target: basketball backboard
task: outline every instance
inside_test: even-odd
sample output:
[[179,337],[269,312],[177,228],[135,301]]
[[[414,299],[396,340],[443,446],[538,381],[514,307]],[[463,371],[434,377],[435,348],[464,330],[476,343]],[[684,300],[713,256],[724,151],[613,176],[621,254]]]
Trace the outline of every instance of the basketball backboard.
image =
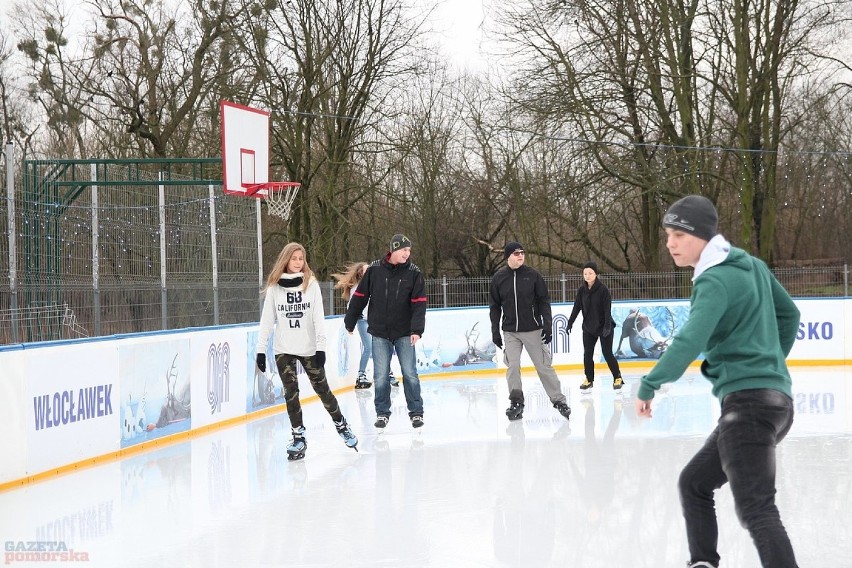
[[267,197],[267,188],[257,190],[251,186],[269,182],[269,125],[270,113],[265,111],[222,100],[220,106],[222,133],[223,183],[224,193]]

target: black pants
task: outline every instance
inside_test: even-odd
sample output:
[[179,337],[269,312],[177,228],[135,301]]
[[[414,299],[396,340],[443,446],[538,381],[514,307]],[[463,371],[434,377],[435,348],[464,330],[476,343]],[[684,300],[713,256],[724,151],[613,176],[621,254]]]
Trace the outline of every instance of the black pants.
[[335,421],[340,422],[343,418],[338,403],[328,384],[324,368],[317,365],[315,356],[304,357],[278,353],[275,357],[277,367],[284,387],[286,406],[292,429],[303,426],[302,411],[299,396],[299,388],[296,370],[296,360],[301,363],[307,374],[314,391],[319,397],[324,407]]
[[[598,340],[598,336],[583,331],[584,361],[584,368],[585,376],[589,382],[594,382],[595,372],[594,349],[595,345]],[[619,365],[612,351],[614,334],[611,332],[607,337],[600,336],[602,352],[610,371],[614,378],[621,376]]]
[[679,489],[682,508],[686,523],[688,543],[692,562],[705,561],[718,567],[720,558],[717,549],[718,531],[713,492],[729,481],[737,515],[741,523],[749,532],[758,551],[762,566],[776,568],[797,568],[792,547],[775,503],[776,485],[776,445],[786,436],[793,422],[793,400],[779,391],[767,389],[755,389],[735,392],[725,397],[717,427],[710,435],[702,448],[685,467],[680,476]]

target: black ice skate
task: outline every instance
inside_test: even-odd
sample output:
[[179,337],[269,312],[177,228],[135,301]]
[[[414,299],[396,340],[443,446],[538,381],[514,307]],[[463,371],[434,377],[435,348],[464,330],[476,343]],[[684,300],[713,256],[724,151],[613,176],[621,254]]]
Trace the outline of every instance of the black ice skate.
[[581,393],[589,393],[592,391],[593,387],[593,381],[590,381],[587,377],[581,385],[580,388]]
[[364,389],[369,388],[372,384],[367,378],[366,373],[359,373],[356,379],[354,389]]
[[518,420],[522,419],[523,415],[524,403],[517,401],[511,401],[511,405],[506,411],[507,418],[511,421]]
[[304,435],[305,431],[305,427],[301,426],[300,427],[292,429],[293,439],[286,449],[289,461],[294,461],[304,459],[307,445],[306,440]]
[[562,401],[563,402],[558,402],[554,403],[554,406],[561,415],[567,419],[569,419],[571,412],[570,408],[566,402]]
[[358,452],[357,446],[358,440],[344,418],[339,422],[335,421],[334,423],[337,431],[348,447],[353,449]]

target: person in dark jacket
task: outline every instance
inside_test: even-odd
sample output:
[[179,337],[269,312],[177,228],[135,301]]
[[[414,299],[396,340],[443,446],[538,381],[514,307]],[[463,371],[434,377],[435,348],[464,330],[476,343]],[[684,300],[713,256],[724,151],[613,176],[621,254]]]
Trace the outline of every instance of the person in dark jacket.
[[622,389],[623,383],[618,362],[613,354],[613,331],[615,324],[611,314],[611,296],[609,290],[598,278],[598,266],[591,261],[583,265],[583,278],[585,282],[577,291],[574,305],[568,323],[569,334],[578,315],[582,311],[583,316],[582,333],[584,352],[584,367],[585,379],[580,387],[581,391],[588,391],[593,387],[595,376],[594,348],[599,339],[602,353],[613,376],[613,389],[618,390]]
[[504,345],[501,328],[505,337],[504,361],[507,366],[507,380],[509,389],[510,407],[505,411],[509,420],[521,420],[524,407],[520,362],[522,349],[526,349],[548,396],[554,406],[566,419],[570,417],[571,410],[561,389],[560,381],[551,363],[552,319],[548,290],[542,276],[535,270],[525,265],[525,252],[519,242],[510,242],[504,246],[504,255],[507,265],[496,272],[491,281],[489,292],[490,316],[492,328],[492,342],[503,350]]
[[427,302],[423,277],[418,267],[409,261],[412,243],[409,238],[401,234],[395,234],[390,241],[390,251],[382,258],[371,263],[351,297],[344,320],[345,329],[352,334],[363,311],[369,302],[367,321],[373,349],[376,419],[375,426],[380,429],[385,428],[391,415],[390,386],[390,367],[391,357],[395,349],[403,377],[403,386],[412,427],[418,428],[423,425],[423,404],[418,373],[416,367],[415,345],[424,333]]

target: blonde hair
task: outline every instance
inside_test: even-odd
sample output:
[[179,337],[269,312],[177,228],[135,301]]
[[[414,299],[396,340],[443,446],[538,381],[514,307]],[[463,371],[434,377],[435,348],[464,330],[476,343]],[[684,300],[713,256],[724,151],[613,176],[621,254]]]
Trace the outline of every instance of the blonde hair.
[[344,272],[330,275],[338,281],[333,288],[340,289],[342,297],[348,301],[350,298],[352,289],[356,287],[362,278],[361,272],[362,268],[369,266],[367,262],[356,262],[347,264]]
[[306,259],[302,269],[304,276],[301,289],[306,290],[313,274],[307,262],[307,255],[306,250],[302,244],[292,242],[285,245],[280,253],[268,275],[266,282],[265,290],[274,285],[276,285],[281,276],[285,271],[293,255],[297,251],[301,251]]

